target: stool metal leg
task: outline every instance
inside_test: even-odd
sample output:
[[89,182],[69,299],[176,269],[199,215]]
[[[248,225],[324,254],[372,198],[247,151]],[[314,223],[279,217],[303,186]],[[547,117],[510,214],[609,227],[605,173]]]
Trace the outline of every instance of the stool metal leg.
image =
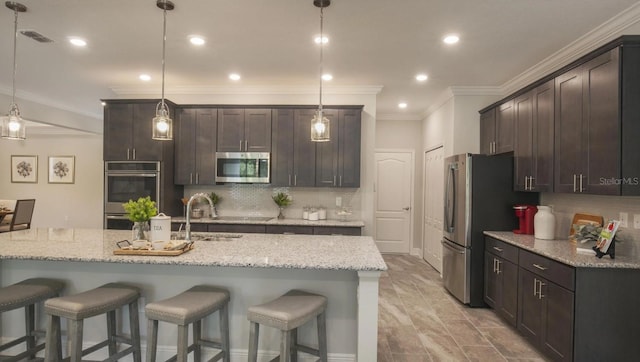
[[326,323],[326,311],[324,311],[317,316],[317,320],[318,338],[319,346],[320,362],[327,362],[328,358],[327,344]]
[[201,341],[202,335],[201,336],[202,328],[202,320],[198,320],[194,322],[193,322],[192,326],[193,332],[194,354],[194,362],[199,362],[201,361],[202,349]]
[[147,335],[146,362],[155,362],[156,360],[157,339],[158,335],[158,320],[148,319]]
[[177,362],[187,362],[188,344],[188,325],[179,325],[178,328],[177,351]]
[[133,358],[134,362],[141,362],[141,355],[140,336],[139,323],[138,304],[138,300],[136,299],[128,305],[129,311],[129,319],[131,339],[131,343],[133,347]]
[[249,349],[248,362],[257,362],[258,343],[259,331],[259,324],[255,322],[250,322],[250,328]]
[[297,328],[291,330],[291,349],[290,347],[291,355],[291,362],[297,362],[298,358],[297,341]]
[[82,347],[83,325],[83,319],[79,320],[70,320],[68,324],[69,326],[70,350],[70,362],[81,362],[82,354]]
[[228,302],[227,304],[226,302],[220,310],[219,309],[220,325],[221,339],[222,349],[224,353],[224,362],[230,362],[230,352],[229,329]]
[[116,314],[115,310],[106,313],[107,331],[108,349],[109,355],[113,355],[117,352],[116,341]]
[[280,358],[280,362],[290,362],[291,360],[291,331],[281,331],[281,337]]

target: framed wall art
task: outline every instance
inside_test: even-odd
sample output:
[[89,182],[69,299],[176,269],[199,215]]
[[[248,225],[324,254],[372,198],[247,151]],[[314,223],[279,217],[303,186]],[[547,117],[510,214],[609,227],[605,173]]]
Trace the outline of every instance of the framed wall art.
[[48,166],[48,183],[56,183],[73,184],[75,177],[75,156],[50,156]]
[[37,183],[38,169],[38,157],[34,155],[11,155],[11,183]]

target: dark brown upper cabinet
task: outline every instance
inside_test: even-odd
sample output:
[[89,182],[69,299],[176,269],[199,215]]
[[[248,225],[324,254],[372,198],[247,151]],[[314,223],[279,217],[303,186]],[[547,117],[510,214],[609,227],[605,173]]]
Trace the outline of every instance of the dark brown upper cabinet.
[[361,113],[360,109],[343,109],[339,110],[325,110],[325,116],[330,120],[331,128],[330,141],[317,143],[316,148],[316,186],[321,187],[325,186],[330,187],[360,187],[360,181]]
[[176,184],[185,185],[215,185],[215,162],[217,123],[217,108],[180,108],[177,113],[177,120],[174,124],[175,146],[175,174],[174,179]]
[[271,109],[237,108],[224,108],[218,110],[217,151],[224,152],[271,152]]
[[510,152],[514,150],[514,104],[512,99],[503,103],[480,114],[480,147],[481,153],[489,155]]
[[[103,160],[108,161],[161,161],[173,152],[173,141],[160,141],[152,139],[152,120],[155,116],[155,111],[159,100],[106,100],[104,108],[104,125]],[[172,119],[176,107],[173,103],[166,101],[169,106]]]
[[272,133],[273,143],[271,165],[271,185],[276,186],[287,186],[310,187],[315,186],[315,154],[316,150],[315,145],[310,138],[310,124],[314,111],[309,109],[300,110],[287,108],[288,109],[274,109],[274,119]]
[[553,161],[554,139],[554,81],[549,81],[514,99],[514,114],[515,136],[514,159],[514,190],[519,191],[551,192],[553,188]]

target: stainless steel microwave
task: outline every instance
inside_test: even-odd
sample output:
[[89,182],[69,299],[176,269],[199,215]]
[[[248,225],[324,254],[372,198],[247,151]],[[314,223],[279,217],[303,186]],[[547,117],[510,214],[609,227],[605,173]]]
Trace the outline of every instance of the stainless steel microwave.
[[215,182],[248,183],[270,183],[270,153],[252,152],[216,152],[216,171]]

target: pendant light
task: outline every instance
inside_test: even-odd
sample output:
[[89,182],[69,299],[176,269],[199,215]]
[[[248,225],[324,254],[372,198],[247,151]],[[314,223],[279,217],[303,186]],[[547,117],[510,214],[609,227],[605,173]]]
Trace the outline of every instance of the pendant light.
[[155,140],[173,140],[173,122],[169,115],[169,109],[165,102],[165,69],[166,35],[166,16],[167,10],[174,10],[174,5],[171,1],[165,0],[157,0],[157,7],[163,10],[163,31],[162,54],[162,97],[156,108],[156,114],[152,121],[152,138]]
[[13,85],[12,102],[8,113],[6,117],[3,117],[1,128],[1,139],[22,140],[26,139],[26,134],[25,123],[20,114],[19,108],[15,101],[16,85],[15,87],[16,71],[17,67],[16,60],[17,27],[19,12],[26,12],[26,6],[16,2],[7,1],[5,3],[6,7],[14,11],[14,28],[13,61]]
[[314,117],[311,121],[311,141],[318,142],[326,142],[330,141],[330,123],[328,118],[324,117],[323,113],[322,98],[322,89],[323,81],[322,77],[323,69],[323,26],[323,9],[331,4],[330,0],[314,0],[314,5],[320,8],[320,67],[319,65],[320,72],[319,77],[320,81],[319,98],[319,105]]

